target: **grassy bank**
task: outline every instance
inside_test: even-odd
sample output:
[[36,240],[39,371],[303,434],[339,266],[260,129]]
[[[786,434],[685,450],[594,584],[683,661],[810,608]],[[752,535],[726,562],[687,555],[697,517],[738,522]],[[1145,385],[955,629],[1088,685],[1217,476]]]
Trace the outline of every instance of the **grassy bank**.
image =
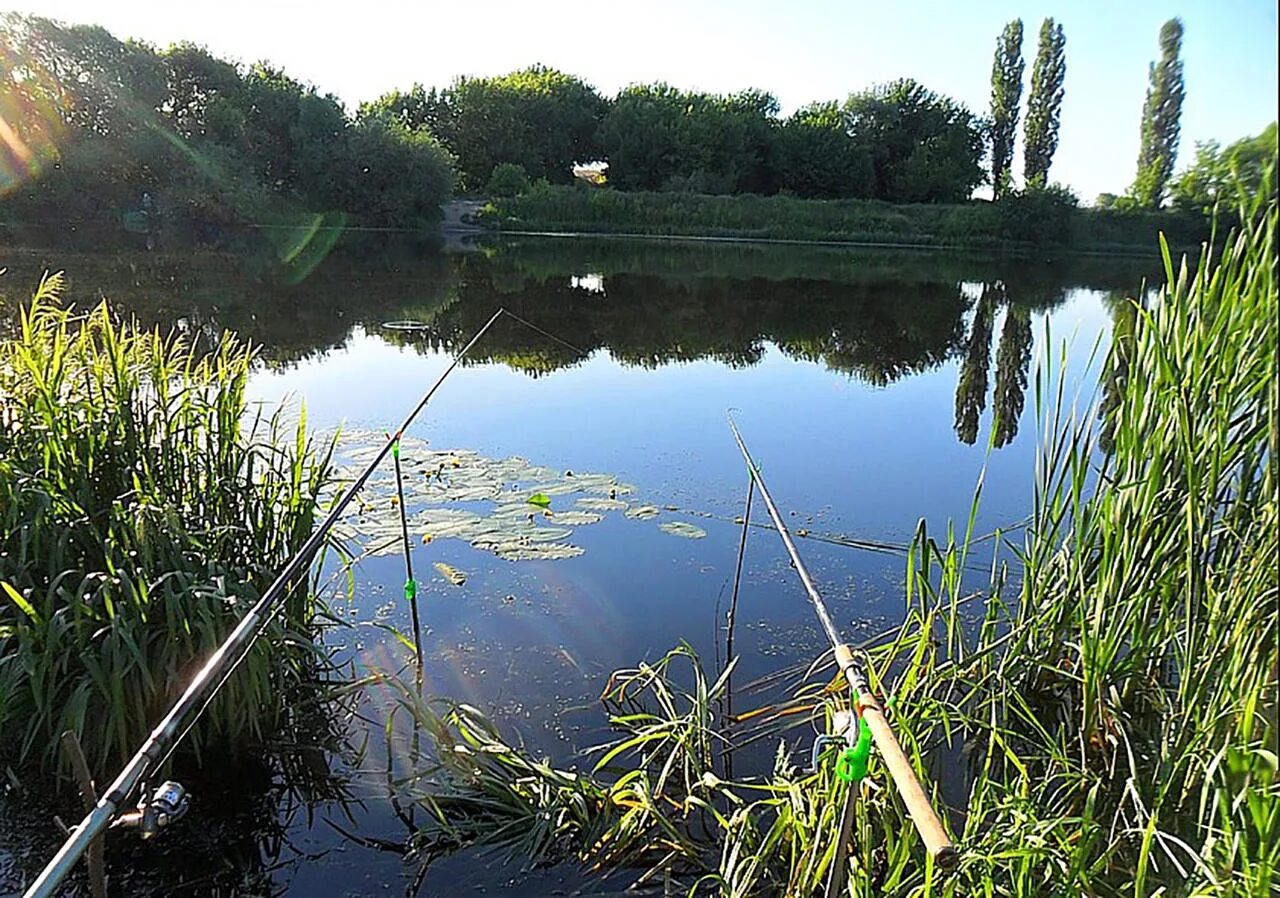
[[1153,253],[1155,235],[1162,230],[1174,247],[1194,247],[1207,237],[1206,223],[1199,216],[1170,213],[1122,212],[1065,205],[1047,196],[1015,197],[998,205],[980,201],[956,205],[934,204],[897,205],[867,200],[821,201],[782,196],[717,196],[677,193],[622,192],[617,190],[541,184],[514,198],[495,198],[480,216],[489,227],[507,230],[706,237],[763,240],[831,241],[998,249]]
[[[1280,792],[1276,758],[1280,520],[1278,508],[1276,205],[1252,209],[1220,254],[1183,267],[1167,259],[1167,284],[1149,308],[1136,307],[1112,346],[1095,400],[1079,407],[1050,366],[1041,367],[1035,392],[1043,437],[1030,525],[999,552],[1016,554],[1023,576],[1011,586],[1000,556],[974,603],[967,568],[990,560],[963,529],[938,540],[921,524],[907,567],[905,621],[898,632],[865,647],[873,678],[894,700],[893,723],[918,768],[951,779],[960,800],[944,810],[963,853],[958,870],[946,878],[928,866],[907,816],[873,754],[871,781],[857,803],[847,895],[1047,896],[1269,896],[1280,883]],[[413,787],[431,819],[419,837],[427,853],[480,842],[538,860],[573,857],[589,866],[659,868],[690,894],[815,894],[833,860],[835,823],[847,788],[826,764],[814,773],[801,769],[811,736],[802,737],[794,755],[781,745],[772,777],[733,782],[718,760],[723,747],[761,730],[718,713],[723,684],[684,649],[658,662],[616,674],[602,699],[619,734],[589,773],[554,768],[524,752],[473,708],[430,706],[408,691],[404,705],[433,736],[436,760]],[[786,711],[809,709],[820,718],[846,701],[819,676]],[[774,712],[778,727],[798,718]]]
[[[183,339],[115,321],[106,304],[87,314],[70,312],[59,304],[60,277],[47,278],[0,345],[0,726],[0,764],[58,764],[57,739],[65,729],[77,732],[98,775],[132,753],[185,685],[185,674],[212,652],[285,561],[310,534],[329,469],[326,451],[311,443],[301,422],[290,432],[281,419],[248,416],[245,392],[254,353],[229,335],[209,351],[197,353]],[[196,749],[256,746],[299,714],[303,688],[313,683],[320,661],[308,635],[315,609],[308,583],[300,582],[263,639],[202,716],[187,745]]]

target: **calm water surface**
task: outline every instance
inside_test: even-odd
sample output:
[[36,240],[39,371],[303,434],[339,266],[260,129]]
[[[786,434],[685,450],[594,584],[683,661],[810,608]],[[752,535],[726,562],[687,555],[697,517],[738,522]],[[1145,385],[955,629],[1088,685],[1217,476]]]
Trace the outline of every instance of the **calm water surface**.
[[[555,561],[505,561],[455,538],[415,544],[428,692],[476,703],[508,732],[565,763],[603,736],[596,698],[610,670],[658,657],[683,639],[714,665],[736,552],[746,473],[724,420],[731,408],[777,499],[799,529],[897,545],[908,542],[922,517],[936,533],[966,519],[979,476],[986,469],[978,526],[982,532],[1017,522],[1028,512],[1037,441],[1034,390],[1037,368],[1048,358],[1088,400],[1096,380],[1095,344],[1105,342],[1114,304],[1156,273],[1153,262],[1084,259],[1052,264],[1022,260],[833,250],[539,240],[438,257],[332,258],[300,284],[282,284],[251,260],[217,254],[190,259],[14,252],[1,289],[14,296],[48,264],[68,269],[72,298],[85,303],[104,293],[146,321],[178,326],[200,340],[229,327],[263,344],[263,363],[252,383],[253,400],[267,409],[303,403],[311,428],[381,432],[394,427],[459,348],[501,306],[558,338],[506,318],[493,328],[409,432],[433,449],[472,450],[495,460],[515,456],[560,471],[608,473],[635,488],[626,501],[660,507],[658,519],[636,521],[616,512],[572,534],[583,555]],[[419,865],[338,832],[403,843],[407,829],[387,801],[386,767],[401,771],[402,736],[388,748],[381,735],[391,699],[375,689],[344,727],[350,750],[322,759],[340,778],[349,800],[299,799],[281,780],[211,786],[165,849],[140,849],[130,858],[137,891],[161,894],[357,895],[411,892]],[[749,540],[736,645],[743,681],[817,655],[823,641],[775,536],[760,528]],[[800,547],[842,628],[853,639],[891,626],[902,617],[905,558],[802,538]],[[353,625],[330,633],[330,645],[357,671],[403,669],[407,652],[380,624],[409,632],[402,555],[389,553],[359,563],[352,594],[335,598],[336,611]],[[419,895],[536,894],[577,887],[572,870],[524,871],[489,857],[464,854],[432,863]],[[16,884],[18,861],[42,839],[11,834],[0,845],[0,891]],[[671,520],[693,523],[706,537],[686,540],[658,528]],[[469,574],[464,586],[451,585],[431,567],[443,561]],[[403,318],[426,325],[422,331],[390,330],[382,323]]]

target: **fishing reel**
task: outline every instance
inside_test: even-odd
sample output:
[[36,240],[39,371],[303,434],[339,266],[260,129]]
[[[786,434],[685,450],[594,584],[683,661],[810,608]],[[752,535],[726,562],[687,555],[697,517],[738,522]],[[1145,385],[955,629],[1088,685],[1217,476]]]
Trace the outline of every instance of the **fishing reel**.
[[161,830],[185,815],[190,805],[190,796],[182,785],[175,781],[165,781],[147,798],[145,786],[142,797],[135,810],[122,815],[113,823],[113,827],[137,829],[141,838],[145,840],[153,837]]

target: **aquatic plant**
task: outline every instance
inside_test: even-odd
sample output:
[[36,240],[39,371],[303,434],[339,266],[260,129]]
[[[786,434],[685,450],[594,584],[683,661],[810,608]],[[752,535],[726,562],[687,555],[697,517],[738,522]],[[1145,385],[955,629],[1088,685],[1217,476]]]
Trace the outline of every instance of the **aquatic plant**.
[[[944,879],[925,861],[918,839],[873,755],[869,789],[857,801],[848,895],[1270,895],[1280,883],[1280,782],[1276,756],[1280,612],[1278,471],[1276,204],[1266,189],[1219,252],[1205,248],[1195,265],[1175,265],[1165,246],[1167,284],[1147,307],[1135,305],[1123,342],[1124,383],[1104,391],[1107,444],[1101,447],[1096,401],[1079,408],[1050,364],[1041,367],[1034,389],[1042,440],[1031,520],[1014,552],[1022,570],[1014,590],[997,556],[977,614],[970,599],[974,517],[939,543],[921,523],[907,565],[907,615],[900,629],[865,648],[873,680],[894,697],[894,726],[909,756],[923,770],[943,745],[964,761],[949,778],[964,798],[948,815],[962,852],[959,867]],[[420,837],[436,845],[494,844],[536,861],[573,857],[589,865],[663,869],[688,888],[730,894],[813,894],[831,862],[837,810],[847,789],[828,770],[800,771],[781,745],[773,775],[749,782],[726,782],[715,771],[722,740],[742,741],[749,730],[715,713],[724,677],[712,685],[690,652],[680,649],[658,663],[615,675],[603,698],[619,736],[589,774],[534,760],[471,707],[436,712],[414,698],[405,703],[433,737],[437,762],[413,783],[432,820]],[[750,735],[770,735],[805,708],[832,707],[841,700],[819,679]],[[691,673],[673,674],[676,658],[690,660]]]
[[[97,774],[132,753],[185,684],[185,674],[216,648],[239,617],[313,530],[319,494],[328,481],[330,448],[308,439],[304,414],[290,432],[281,411],[268,419],[248,413],[245,390],[255,352],[228,334],[208,353],[197,353],[182,337],[115,321],[106,302],[85,315],[59,305],[60,275],[45,277],[10,338],[0,343],[0,757],[7,763],[54,763],[61,731],[77,732]],[[317,609],[309,580],[301,578],[259,644],[208,707],[186,743],[196,750],[256,744],[303,712],[296,691],[314,680],[321,656],[309,629]]]

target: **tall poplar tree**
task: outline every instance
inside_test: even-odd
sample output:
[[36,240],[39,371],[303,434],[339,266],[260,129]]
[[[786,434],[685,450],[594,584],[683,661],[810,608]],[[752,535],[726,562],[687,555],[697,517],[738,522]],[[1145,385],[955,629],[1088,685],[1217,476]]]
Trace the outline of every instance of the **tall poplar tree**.
[[1044,186],[1057,144],[1066,68],[1065,55],[1065,37],[1062,26],[1047,17],[1040,28],[1038,51],[1033,68],[1026,121],[1024,143],[1024,179],[1027,185]]
[[1011,167],[1020,108],[1024,62],[1022,54],[1023,26],[1021,19],[1015,19],[1007,24],[997,41],[992,70],[991,123],[992,156],[991,167],[994,198],[999,199],[1011,181]]
[[1150,81],[1144,106],[1141,130],[1141,143],[1137,175],[1131,193],[1140,206],[1153,209],[1160,207],[1173,171],[1180,137],[1180,119],[1185,90],[1182,62],[1180,56],[1183,27],[1180,19],[1175,18],[1165,22],[1160,31],[1161,59],[1150,64],[1149,75]]

